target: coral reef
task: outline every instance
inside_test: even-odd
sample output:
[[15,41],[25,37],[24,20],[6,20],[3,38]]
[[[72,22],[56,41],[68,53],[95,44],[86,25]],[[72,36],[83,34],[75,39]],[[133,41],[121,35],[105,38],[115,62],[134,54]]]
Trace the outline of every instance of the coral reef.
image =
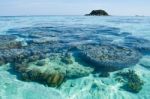
[[73,64],[73,62],[71,58],[71,55],[67,53],[64,57],[62,57],[61,61],[65,63],[66,64]]
[[66,52],[64,46],[62,46],[62,45],[58,43],[59,44],[54,43],[56,44],[35,44],[28,46],[20,48],[10,49],[4,49],[0,51],[0,61],[3,61],[4,63],[11,62],[9,63],[16,62],[21,62],[25,59],[27,59],[29,61],[33,61],[48,57],[50,57],[51,54],[56,53],[61,53],[61,51]]
[[99,76],[100,77],[109,77],[110,73],[109,75],[109,72],[101,72]]
[[3,49],[9,49],[14,48],[18,48],[22,47],[22,43],[21,42],[16,40],[18,38],[16,36],[10,35],[0,35],[0,50]]
[[[2,64],[9,63],[13,64],[13,69],[19,73],[20,79],[27,81],[33,81],[48,85],[49,86],[53,86],[55,87],[60,85],[66,79],[73,79],[81,77],[87,76],[95,71],[101,71],[100,77],[108,77],[110,71],[121,69],[132,66],[132,65],[136,64],[141,57],[141,54],[135,50],[123,47],[116,46],[109,43],[113,41],[113,38],[100,37],[100,38],[94,35],[91,35],[91,32],[101,33],[103,35],[111,35],[120,36],[129,35],[129,33],[120,33],[120,29],[118,28],[104,26],[100,26],[94,27],[88,27],[89,29],[87,33],[89,35],[81,37],[77,34],[71,34],[75,31],[78,32],[82,32],[86,27],[79,28],[81,27],[74,27],[76,28],[71,27],[66,29],[67,28],[62,27],[59,29],[53,29],[53,27],[37,27],[31,27],[12,29],[6,32],[10,35],[0,35],[1,40],[0,47],[0,65]],[[71,55],[76,53],[78,58],[79,57],[87,64],[83,66],[82,62],[77,62],[73,60],[75,56]],[[89,40],[89,36],[94,40],[95,40],[102,45],[95,45],[95,41],[94,43],[85,42]],[[17,37],[23,38],[25,43],[28,45],[22,47],[22,41],[16,41]],[[71,39],[64,39],[67,37],[62,33],[69,33],[68,37]],[[45,63],[45,59],[49,58],[48,63]],[[53,65],[51,59],[56,62]],[[58,36],[61,32],[61,37]],[[78,42],[83,40],[83,43]],[[77,42],[81,43],[76,45]]]
[[50,86],[55,87],[59,87],[63,82],[65,80],[65,76],[63,74],[57,73],[53,73],[55,74],[52,74],[49,76],[47,82],[49,87]]
[[127,72],[121,72],[117,73],[117,76],[120,76],[126,81],[125,84],[121,87],[128,91],[135,93],[137,93],[141,90],[144,83],[135,72],[136,71],[130,70]]
[[94,66],[96,71],[102,70],[102,71],[106,70],[104,71],[112,71],[120,69],[129,67],[134,65],[138,62],[141,57],[141,55],[138,51],[131,49],[123,47],[116,46],[110,45],[80,45],[82,46],[78,46],[79,52],[79,56],[85,61],[90,64]]
[[[79,65],[73,64],[69,66],[64,64],[60,65],[58,65],[62,62],[57,60],[60,58],[55,59],[58,61],[57,65],[51,65],[52,63],[49,58],[45,58],[47,59],[37,60],[32,62],[26,61],[25,61],[21,63],[14,63],[13,66],[13,70],[17,72],[18,74],[18,78],[24,81],[32,81],[39,82],[39,83],[53,87],[58,87],[62,84],[65,79],[72,79],[87,76],[94,71],[93,70],[93,69],[88,67],[84,67]],[[37,64],[38,62],[43,62],[38,64]],[[52,61],[54,61],[53,59]],[[42,67],[41,65],[42,63]]]
[[43,72],[39,69],[35,68],[31,69],[29,69],[26,67],[20,67],[19,66],[18,71],[20,74],[19,79],[20,79],[24,81],[33,81],[41,83],[47,85],[51,87],[59,87],[63,82],[65,78],[64,74],[57,72],[51,73],[51,71],[49,72],[45,72],[47,71]]
[[36,62],[36,65],[39,66],[44,66],[45,65],[45,61],[44,60],[40,60]]

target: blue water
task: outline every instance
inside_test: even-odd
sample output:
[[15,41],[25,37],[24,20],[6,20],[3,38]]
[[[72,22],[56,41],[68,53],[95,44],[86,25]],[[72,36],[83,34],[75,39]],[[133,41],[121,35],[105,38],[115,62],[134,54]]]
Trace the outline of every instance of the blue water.
[[[98,43],[107,44],[112,44],[124,46],[131,47],[139,48],[142,54],[143,53],[142,48],[146,49],[146,51],[143,55],[142,59],[133,67],[132,67],[143,81],[145,82],[143,87],[141,91],[137,94],[125,91],[119,88],[121,84],[115,82],[113,76],[114,72],[112,72],[110,77],[106,78],[96,78],[92,75],[85,77],[80,78],[71,80],[67,80],[67,81],[63,83],[59,89],[55,88],[48,87],[38,83],[34,82],[24,82],[17,79],[16,75],[11,74],[7,70],[10,68],[8,64],[0,67],[0,99],[60,99],[149,99],[150,97],[150,54],[149,56],[150,48],[150,17],[128,17],[110,16],[106,17],[86,16],[24,16],[20,17],[0,17],[0,34],[3,35],[5,34],[10,35],[16,35],[20,41],[25,42],[32,39],[39,40],[49,40],[49,39],[62,42],[67,45],[87,44],[91,43],[100,44]],[[97,89],[92,88],[93,84],[97,84]],[[75,87],[69,87],[73,85]]]

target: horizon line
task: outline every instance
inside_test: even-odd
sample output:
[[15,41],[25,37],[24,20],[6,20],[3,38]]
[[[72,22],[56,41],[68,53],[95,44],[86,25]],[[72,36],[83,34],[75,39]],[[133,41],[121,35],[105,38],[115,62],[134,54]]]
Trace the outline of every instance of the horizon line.
[[[59,14],[61,15],[0,15],[0,17],[24,17],[37,16],[86,16],[84,15],[69,15],[65,14],[63,15]],[[131,16],[136,17],[149,17],[150,15],[111,15],[107,16],[97,16],[100,17],[104,17],[115,16],[118,17],[116,16],[129,17]],[[88,17],[89,17],[89,16],[88,15]]]

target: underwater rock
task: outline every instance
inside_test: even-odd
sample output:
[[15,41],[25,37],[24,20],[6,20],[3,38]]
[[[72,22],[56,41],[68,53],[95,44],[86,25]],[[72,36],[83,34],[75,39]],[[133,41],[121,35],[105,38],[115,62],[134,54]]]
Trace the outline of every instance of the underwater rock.
[[127,72],[120,72],[115,75],[120,76],[125,80],[126,80],[126,83],[121,87],[124,89],[131,92],[136,93],[137,93],[141,90],[144,83],[135,72],[136,71],[130,70]]
[[18,48],[22,47],[22,45],[20,41],[16,41],[17,37],[16,36],[8,35],[0,35],[0,49],[5,49]]
[[139,52],[132,49],[127,48],[123,47],[116,46],[110,45],[82,45],[76,48],[80,49],[79,50],[79,55],[83,61],[84,60],[87,63],[92,65],[93,67],[94,65],[95,70],[98,71],[104,71],[102,70],[108,71],[112,71],[125,68],[129,67],[136,64],[139,60],[141,58],[141,54]]
[[90,14],[86,14],[86,16],[109,16],[109,15],[106,11],[102,10],[93,10]]

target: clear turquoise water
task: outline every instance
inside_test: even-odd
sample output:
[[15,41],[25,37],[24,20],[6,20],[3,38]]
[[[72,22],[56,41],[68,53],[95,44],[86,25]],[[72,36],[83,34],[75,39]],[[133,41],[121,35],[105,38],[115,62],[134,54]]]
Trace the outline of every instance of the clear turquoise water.
[[[96,78],[92,75],[86,77],[65,81],[59,89],[47,87],[41,84],[33,82],[24,82],[17,79],[15,75],[10,74],[7,70],[9,69],[9,64],[0,67],[0,99],[149,99],[150,97],[150,55],[146,54],[133,68],[139,76],[144,82],[143,88],[138,94],[131,93],[121,89],[120,88],[121,83],[115,81],[113,77],[114,72],[112,72],[108,78]],[[70,16],[33,16],[31,17],[0,17],[0,34],[8,34],[9,29],[29,27],[36,27],[40,26],[45,27],[54,27],[52,32],[55,36],[57,33],[57,38],[53,38],[56,40],[61,40],[69,44],[88,43],[92,42],[97,43],[99,42],[99,39],[104,38],[104,42],[107,39],[112,41],[110,42],[116,44],[123,41],[125,36],[117,36],[124,32],[129,33],[129,35],[150,40],[150,17],[120,17],[114,16],[104,17]],[[23,40],[28,38],[22,38],[18,37],[19,40]],[[96,89],[92,86],[97,85]],[[148,66],[146,67],[142,66],[141,64]],[[108,33],[107,29],[111,29]],[[88,39],[82,39],[86,37]],[[127,69],[121,70],[123,71]]]

